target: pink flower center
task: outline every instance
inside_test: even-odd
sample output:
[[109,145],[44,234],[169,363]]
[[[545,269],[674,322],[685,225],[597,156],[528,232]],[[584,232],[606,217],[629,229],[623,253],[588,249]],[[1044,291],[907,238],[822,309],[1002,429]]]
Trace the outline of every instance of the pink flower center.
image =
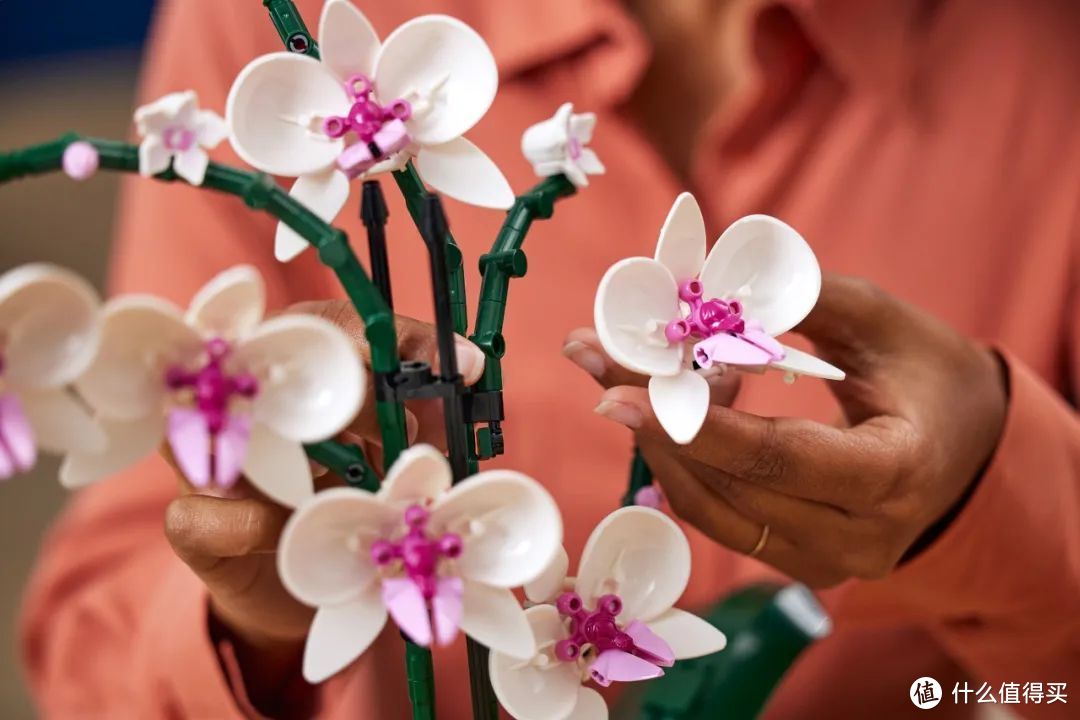
[[191,149],[195,144],[196,137],[193,131],[182,126],[170,126],[165,128],[162,134],[162,140],[166,148],[171,151],[178,152],[184,152]]
[[700,339],[711,337],[722,332],[737,334],[744,332],[745,328],[741,305],[737,300],[704,299],[702,283],[696,279],[683,281],[679,288],[679,298],[691,307],[684,317],[669,322],[665,329],[665,335],[669,342],[674,343],[682,342],[691,336]]
[[244,372],[229,375],[223,364],[231,349],[228,342],[219,337],[206,342],[207,359],[200,368],[192,372],[179,365],[170,366],[166,373],[165,382],[168,388],[175,391],[189,389],[193,390],[195,407],[205,418],[209,432],[214,435],[221,431],[227,421],[229,404],[234,397],[254,398],[258,391],[258,380],[254,375]]
[[348,78],[344,89],[353,102],[347,116],[330,116],[324,120],[322,129],[327,136],[335,139],[343,137],[351,132],[356,135],[358,142],[346,148],[338,159],[338,167],[350,177],[357,177],[381,159],[407,148],[411,140],[404,122],[412,116],[412,105],[404,99],[397,99],[386,105],[379,104],[375,98],[373,82],[364,75],[358,74]]
[[370,551],[372,560],[376,566],[385,567],[396,561],[401,561],[405,574],[417,587],[425,601],[431,601],[436,595],[438,580],[438,567],[441,559],[457,559],[464,549],[461,537],[454,533],[445,533],[438,537],[430,537],[427,529],[429,512],[419,505],[413,504],[405,510],[404,518],[408,531],[398,542],[382,539],[373,543]]

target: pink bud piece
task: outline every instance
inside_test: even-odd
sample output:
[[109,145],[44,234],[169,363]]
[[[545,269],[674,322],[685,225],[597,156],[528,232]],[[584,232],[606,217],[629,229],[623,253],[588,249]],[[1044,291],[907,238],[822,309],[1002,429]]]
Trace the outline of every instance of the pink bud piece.
[[74,180],[81,181],[88,179],[94,175],[99,167],[99,154],[95,147],[86,141],[77,141],[67,146],[62,157],[62,166],[65,173]]
[[662,505],[662,495],[659,489],[654,485],[647,485],[637,490],[634,497],[634,503],[639,506],[657,509]]
[[703,287],[701,282],[696,278],[683,281],[679,286],[679,298],[685,302],[690,303],[702,297]]

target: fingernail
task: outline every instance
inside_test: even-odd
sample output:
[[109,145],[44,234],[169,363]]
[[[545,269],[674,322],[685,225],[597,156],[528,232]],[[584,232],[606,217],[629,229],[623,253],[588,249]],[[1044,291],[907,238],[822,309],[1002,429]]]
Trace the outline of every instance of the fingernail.
[[602,356],[583,342],[574,340],[566,343],[562,350],[562,354],[591,375],[597,378],[601,377],[607,370],[606,363]]
[[465,338],[455,335],[455,352],[459,371],[464,378],[473,379],[479,376],[483,370],[485,357],[481,349]]
[[415,414],[407,410],[405,412],[405,417],[406,431],[408,442],[411,445],[415,440],[418,435],[419,427],[419,422]]
[[598,414],[632,429],[637,429],[641,427],[643,420],[642,412],[636,407],[629,404],[611,400],[602,400],[593,411]]

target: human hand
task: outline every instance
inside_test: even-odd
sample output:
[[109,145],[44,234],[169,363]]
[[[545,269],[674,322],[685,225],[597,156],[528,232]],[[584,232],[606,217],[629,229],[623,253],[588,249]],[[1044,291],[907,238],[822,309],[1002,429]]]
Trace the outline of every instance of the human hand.
[[[849,578],[878,579],[891,571],[918,539],[960,501],[990,459],[1000,437],[1007,406],[1007,391],[1000,361],[993,352],[969,340],[936,319],[858,279],[826,275],[818,305],[796,330],[813,341],[818,355],[849,373],[846,381],[829,384],[845,415],[841,428],[796,418],[763,418],[714,404],[699,435],[688,446],[672,443],[652,412],[642,379],[607,390],[596,411],[632,429],[674,512],[720,543],[745,554],[756,549],[767,525],[770,531],[758,556],[792,577],[815,586],[829,586]],[[614,377],[604,374],[600,381],[609,387]]]

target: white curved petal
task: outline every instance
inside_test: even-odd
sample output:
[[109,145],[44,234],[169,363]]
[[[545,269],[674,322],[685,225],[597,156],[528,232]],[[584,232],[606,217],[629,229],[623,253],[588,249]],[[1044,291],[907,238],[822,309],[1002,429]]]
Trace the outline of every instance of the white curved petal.
[[161,138],[157,136],[149,136],[140,143],[139,150],[139,174],[145,177],[151,177],[166,170],[173,158],[173,152],[166,148]]
[[701,374],[689,369],[684,369],[680,374],[673,376],[654,376],[650,379],[648,387],[650,402],[657,419],[674,442],[684,445],[690,443],[696,436],[703,425],[707,415],[710,399],[709,383]]
[[836,381],[845,380],[846,374],[842,370],[808,353],[782,345],[785,355],[783,360],[770,362],[769,367],[775,369],[796,374]]
[[306,681],[313,684],[321,683],[346,667],[367,650],[386,624],[387,612],[383,604],[376,584],[372,584],[368,589],[355,599],[343,603],[320,607],[315,614],[306,642],[303,663],[303,675]]
[[120,421],[101,418],[98,422],[107,439],[105,448],[101,453],[74,452],[67,454],[61,466],[59,476],[61,484],[68,488],[78,488],[109,477],[126,469],[156,450],[164,439],[165,421],[163,414],[134,420]]
[[572,712],[563,720],[607,720],[609,714],[606,702],[599,692],[591,688],[582,686],[578,691],[576,703]]
[[348,0],[328,0],[324,5],[320,19],[318,35],[321,61],[331,69],[342,83],[359,73],[372,79],[376,57],[380,48],[379,38],[367,18]]
[[420,444],[404,450],[391,467],[377,493],[378,498],[383,502],[395,507],[415,503],[424,505],[440,496],[451,487],[452,471],[446,458],[436,449],[430,445]]
[[[489,657],[489,669],[492,686],[499,702],[508,713],[517,720],[558,720],[566,717],[574,709],[581,684],[581,679],[575,663],[564,663],[553,660],[550,647],[546,653],[542,650],[529,663],[497,652],[492,652]],[[552,605],[539,605],[524,611],[538,645],[552,644],[565,637],[566,632],[557,610]]]
[[207,336],[235,340],[246,335],[257,327],[265,312],[265,288],[262,277],[254,267],[249,265],[238,265],[224,271],[213,278],[196,293],[191,302],[185,318],[187,323],[197,328]]
[[721,235],[705,260],[700,276],[706,297],[741,300],[744,308],[743,316],[760,322],[764,331],[773,337],[785,332],[799,323],[815,305],[820,291],[821,275],[817,260],[809,246],[799,233],[782,221],[768,215],[750,215],[737,220]]
[[441,144],[421,147],[416,159],[416,167],[423,180],[437,190],[464,203],[488,208],[507,209],[514,203],[514,194],[507,180],[497,166],[486,154],[467,139],[460,137]]
[[497,91],[498,75],[494,57],[482,37],[462,21],[443,15],[424,15],[404,23],[387,37],[376,59],[375,78],[379,100],[383,105],[402,97],[413,104],[413,116],[406,122],[413,140],[424,145],[434,145],[447,142],[467,132],[488,111]]
[[312,495],[314,491],[310,464],[301,444],[294,440],[286,439],[262,423],[256,421],[249,438],[243,465],[244,474],[253,486],[274,501],[288,507],[295,507]]
[[100,351],[87,371],[75,383],[84,399],[102,416],[120,420],[133,420],[161,413],[167,392],[164,376],[171,365],[178,364],[192,370],[191,364],[203,353],[203,340],[196,331],[184,322],[181,311],[170,303],[154,296],[121,296],[108,302],[105,307]]
[[199,186],[203,183],[209,163],[209,157],[206,151],[200,147],[196,146],[185,151],[176,153],[173,162],[173,168],[177,175],[193,185]]
[[283,315],[267,321],[236,347],[232,359],[236,367],[255,374],[259,381],[258,391],[253,401],[253,417],[289,439],[305,443],[321,441],[339,432],[357,415],[364,398],[366,372],[353,343],[338,327],[323,319],[307,315]]
[[577,162],[580,168],[584,173],[597,175],[606,173],[605,167],[593,150],[589,148],[583,148]]
[[[301,175],[294,183],[289,194],[327,223],[332,223],[348,200],[350,189],[348,178],[342,173],[331,167],[317,173]],[[309,243],[294,230],[283,222],[278,222],[275,239],[275,258],[282,262],[288,262],[310,247]]]
[[569,561],[568,555],[564,547],[560,546],[558,550],[541,574],[523,586],[525,596],[532,602],[536,603],[553,602],[564,587],[568,573]]
[[648,621],[671,608],[684,591],[689,579],[691,562],[689,543],[678,525],[660,511],[640,506],[629,506],[615,511],[598,524],[586,543],[575,585],[576,591],[590,608],[595,607],[595,601],[604,594],[615,593],[623,600],[623,610],[620,619],[625,623],[634,620]]
[[208,110],[201,110],[197,112],[196,129],[196,138],[199,145],[208,149],[213,149],[228,137],[229,131],[228,126],[223,118],[215,112]]
[[536,652],[536,644],[531,627],[518,601],[510,590],[488,586],[467,579],[464,583],[463,608],[460,627],[467,635],[493,651],[519,659],[530,659]]
[[654,257],[669,270],[677,283],[695,278],[701,270],[706,254],[706,229],[701,209],[695,197],[690,192],[683,192],[676,199],[661,230]]
[[293,177],[320,171],[332,165],[344,147],[344,139],[330,139],[321,131],[321,119],[331,115],[344,116],[351,105],[342,85],[328,68],[314,58],[289,52],[281,52],[261,56],[247,65],[236,78],[227,99],[226,118],[233,148],[244,161],[264,172]]
[[142,135],[162,132],[168,125],[175,123],[187,127],[195,121],[198,105],[197,94],[191,90],[170,93],[152,102],[137,108],[134,113],[134,120],[138,133]]
[[3,379],[13,386],[23,388],[39,388],[56,387],[69,383],[87,368],[97,351],[101,333],[98,296],[89,283],[66,269],[46,264],[28,264],[13,269],[0,276],[0,334],[5,340],[3,351]]
[[594,321],[601,344],[614,361],[630,370],[647,375],[677,375],[682,367],[683,343],[670,344],[663,333],[668,322],[679,317],[678,290],[675,281],[665,266],[649,258],[627,258],[615,264],[606,272],[599,285],[594,306]]
[[672,607],[661,615],[652,619],[647,623],[650,630],[662,638],[671,648],[677,661],[707,655],[723,650],[727,643],[726,636],[709,622],[693,614]]
[[543,176],[551,173],[541,172],[540,166],[546,167],[566,159],[568,142],[570,135],[570,126],[573,104],[567,101],[557,109],[553,117],[530,126],[522,135],[521,148],[524,155],[537,169],[537,173]]
[[482,472],[455,486],[432,506],[431,525],[437,531],[457,532],[462,535],[463,553],[457,561],[458,570],[463,577],[497,587],[517,587],[536,578],[549,565],[561,546],[562,524],[558,508],[549,493],[535,480],[515,471],[499,469]]
[[103,452],[107,445],[107,438],[103,429],[82,404],[71,394],[63,390],[48,389],[23,392],[20,396],[24,410],[32,428],[38,445],[45,450],[56,453],[65,453],[73,451],[94,452]]
[[591,112],[572,114],[569,119],[569,134],[576,139],[583,145],[587,145],[592,139],[597,119],[596,113]]
[[278,572],[284,586],[299,601],[312,606],[340,604],[356,598],[365,589],[376,586],[377,570],[369,556],[371,542],[391,535],[400,520],[399,515],[378,501],[372,494],[352,488],[340,487],[320,492],[300,505],[286,523],[280,539],[277,558]]

